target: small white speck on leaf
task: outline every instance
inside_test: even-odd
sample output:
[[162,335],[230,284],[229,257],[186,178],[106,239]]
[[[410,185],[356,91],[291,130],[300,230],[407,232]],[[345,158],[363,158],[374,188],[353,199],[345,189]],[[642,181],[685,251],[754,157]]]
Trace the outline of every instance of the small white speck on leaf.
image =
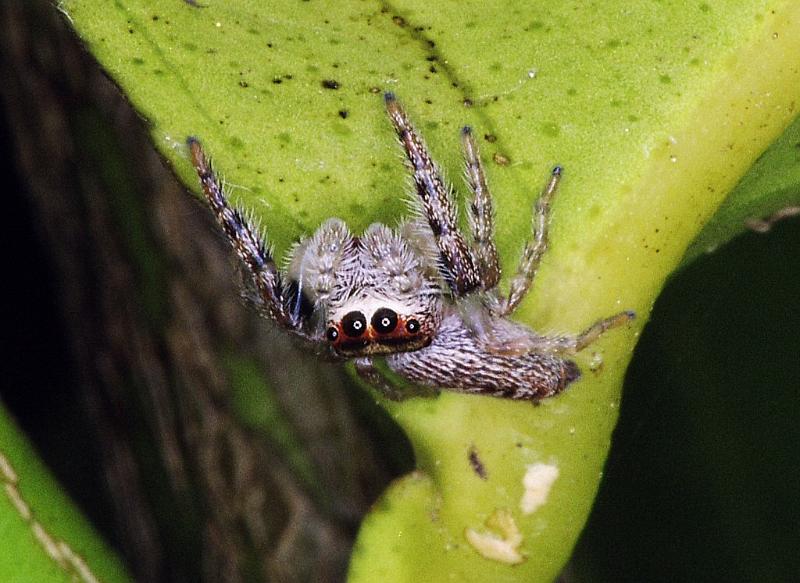
[[523,538],[510,511],[506,509],[498,509],[486,520],[485,525],[491,532],[479,532],[473,529],[466,529],[465,537],[472,547],[485,558],[508,564],[520,564],[526,559],[518,550]]
[[603,358],[602,354],[595,352],[593,355],[589,366],[591,371],[595,371],[601,369],[603,365]]
[[524,489],[523,495],[520,501],[520,507],[524,515],[530,515],[546,503],[549,493],[554,482],[559,477],[559,468],[555,465],[540,463],[527,465],[527,470],[522,480]]

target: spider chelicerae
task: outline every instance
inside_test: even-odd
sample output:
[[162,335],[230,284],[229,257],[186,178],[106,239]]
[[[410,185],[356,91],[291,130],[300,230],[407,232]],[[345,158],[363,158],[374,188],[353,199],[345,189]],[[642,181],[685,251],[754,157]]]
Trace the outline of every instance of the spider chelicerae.
[[341,219],[330,218],[311,236],[294,245],[286,270],[280,270],[263,238],[236,208],[232,208],[197,138],[188,138],[192,161],[209,204],[244,267],[246,279],[251,280],[256,303],[262,313],[293,334],[321,346],[335,358],[354,360],[357,374],[394,399],[410,393],[401,392],[375,362],[384,358],[386,367],[415,386],[446,389],[513,399],[536,400],[558,394],[581,375],[578,367],[569,357],[589,345],[608,329],[627,323],[635,316],[630,310],[598,321],[578,335],[545,336],[509,319],[529,290],[548,242],[549,210],[563,170],[556,166],[534,207],[533,236],[525,245],[520,263],[505,295],[497,289],[501,274],[494,238],[494,212],[475,138],[468,126],[461,131],[467,182],[472,195],[468,214],[470,237],[459,229],[457,211],[451,192],[420,137],[393,94],[384,95],[387,113],[406,155],[417,196],[418,215],[394,229],[375,222],[360,236],[353,235]]

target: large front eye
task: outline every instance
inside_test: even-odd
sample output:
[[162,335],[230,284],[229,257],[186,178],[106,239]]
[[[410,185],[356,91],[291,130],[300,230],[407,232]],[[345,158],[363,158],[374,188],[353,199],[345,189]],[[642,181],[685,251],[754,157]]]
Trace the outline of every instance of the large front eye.
[[374,330],[375,330],[379,333],[384,334],[392,332],[396,328],[398,321],[398,316],[393,310],[386,308],[381,308],[374,313],[371,320],[371,324]]
[[347,336],[355,338],[360,336],[365,332],[367,323],[364,314],[358,311],[353,311],[345,315],[342,319],[342,329]]

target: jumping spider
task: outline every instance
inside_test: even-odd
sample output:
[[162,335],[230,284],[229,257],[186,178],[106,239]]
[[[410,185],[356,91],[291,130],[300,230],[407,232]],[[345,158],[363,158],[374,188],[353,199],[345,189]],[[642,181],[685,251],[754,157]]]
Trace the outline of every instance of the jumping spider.
[[581,375],[578,366],[566,357],[580,351],[606,331],[635,317],[630,310],[599,321],[577,336],[544,336],[508,318],[528,292],[547,244],[548,213],[561,176],[561,167],[556,167],[535,206],[532,239],[525,245],[518,271],[511,281],[508,295],[501,295],[496,287],[501,276],[495,244],[492,203],[474,137],[469,127],[462,130],[467,182],[472,193],[469,214],[471,242],[459,228],[456,208],[449,188],[401,106],[392,94],[384,95],[387,112],[406,155],[418,198],[419,215],[394,230],[376,222],[360,237],[352,235],[343,221],[333,218],[293,248],[286,271],[279,270],[265,242],[239,211],[229,206],[221,183],[216,177],[197,139],[188,138],[192,159],[210,207],[245,268],[245,276],[253,282],[257,305],[266,316],[301,338],[326,347],[334,358],[354,360],[357,374],[392,397],[399,397],[391,382],[375,367],[374,359],[382,357],[390,370],[417,386],[442,388],[513,399],[537,400],[559,393]]

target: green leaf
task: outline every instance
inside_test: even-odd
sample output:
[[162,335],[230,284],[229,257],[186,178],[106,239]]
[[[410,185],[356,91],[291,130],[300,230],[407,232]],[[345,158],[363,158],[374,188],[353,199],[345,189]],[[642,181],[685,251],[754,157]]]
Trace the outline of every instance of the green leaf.
[[774,143],[761,155],[689,247],[683,260],[682,266],[689,264],[702,254],[712,252],[748,228],[762,230],[771,228],[771,221],[800,212],[800,117],[798,117]]
[[0,501],[0,538],[3,550],[0,554],[0,580],[7,582],[84,582],[103,581],[108,583],[130,581],[122,564],[97,535],[54,481],[2,406],[0,406]]
[[[574,332],[623,309],[636,309],[642,327],[656,295],[696,234],[751,164],[793,118],[800,91],[800,5],[789,1],[637,2],[407,2],[400,6],[375,2],[174,2],[70,0],[61,4],[90,48],[151,124],[155,143],[189,185],[197,186],[182,145],[187,135],[198,135],[227,179],[233,201],[255,213],[280,251],[331,216],[342,216],[356,232],[375,220],[392,224],[403,214],[407,180],[379,95],[392,89],[408,109],[447,174],[460,175],[459,127],[470,123],[479,137],[497,207],[498,243],[506,273],[513,269],[523,241],[529,236],[530,207],[553,164],[562,163],[566,174],[554,208],[552,245],[532,293],[515,317],[545,332]],[[364,523],[353,558],[350,580],[551,581],[565,562],[585,520],[598,485],[616,419],[622,379],[637,333],[624,329],[612,331],[578,358],[585,376],[566,393],[537,406],[447,393],[437,399],[384,403],[412,439],[421,473],[398,481]],[[522,563],[513,565],[478,554],[475,541],[504,529],[515,539]],[[523,509],[525,473],[552,477],[545,504],[527,514]]]

